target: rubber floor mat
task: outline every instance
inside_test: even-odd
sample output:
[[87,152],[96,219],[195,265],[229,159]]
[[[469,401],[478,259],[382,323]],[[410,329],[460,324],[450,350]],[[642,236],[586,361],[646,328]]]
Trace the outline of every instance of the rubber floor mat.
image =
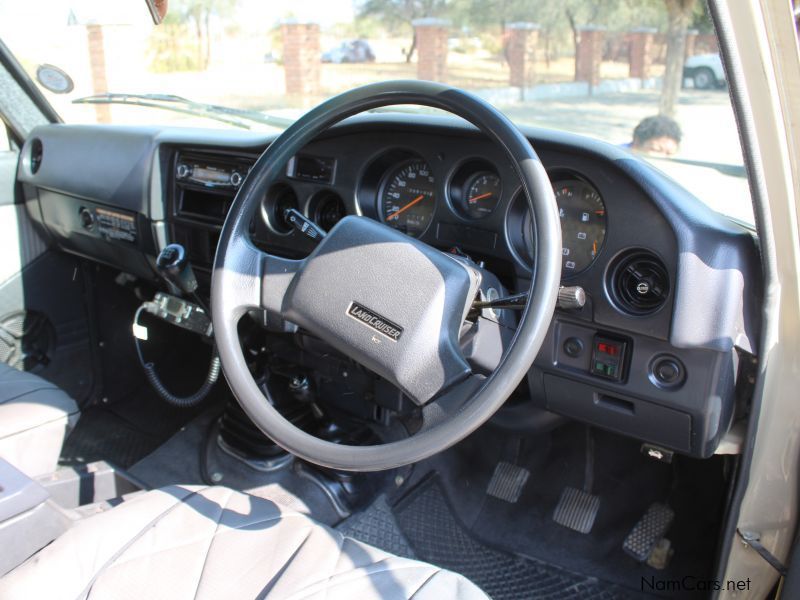
[[394,511],[399,526],[412,548],[417,558],[466,576],[495,600],[515,600],[523,598],[552,599],[573,598],[599,600],[611,600],[643,597],[621,587],[595,578],[566,571],[548,563],[514,555],[489,547],[473,537],[454,515],[437,481],[435,477],[424,483],[396,505]]
[[399,556],[409,558],[416,558],[405,537],[398,527],[396,520],[384,496],[381,496],[369,507],[365,511],[355,514],[339,524],[336,528],[343,534]]
[[110,410],[102,406],[94,406],[83,412],[75,428],[65,440],[59,463],[68,466],[88,463],[99,460],[105,460],[120,468],[127,468],[154,450],[169,437],[144,432]]

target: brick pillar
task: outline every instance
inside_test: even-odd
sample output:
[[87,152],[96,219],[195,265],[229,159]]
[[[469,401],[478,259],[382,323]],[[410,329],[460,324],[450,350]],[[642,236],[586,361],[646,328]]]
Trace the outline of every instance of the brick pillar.
[[446,82],[447,71],[448,35],[449,21],[441,19],[428,18],[414,20],[412,23],[416,38],[417,56],[417,79],[442,82]]
[[688,30],[685,41],[685,57],[690,57],[695,55],[695,48],[699,32],[698,30]]
[[[104,94],[108,93],[103,32],[101,25],[93,24],[87,26],[87,34],[92,86],[94,94]],[[98,123],[111,123],[111,109],[110,105],[97,104],[94,106],[96,113],[96,118]]]
[[538,24],[523,22],[510,23],[506,28],[507,38],[506,56],[510,69],[510,86],[524,88],[532,83],[535,66],[535,51],[538,40]]
[[579,33],[578,46],[576,50],[575,81],[588,81],[590,88],[599,84],[600,80],[600,64],[602,60],[602,49],[604,33],[604,29],[600,27],[590,26],[579,28]]
[[305,102],[320,94],[321,52],[319,24],[288,21],[281,24],[281,29],[283,48],[283,63],[285,79],[285,91],[288,96],[293,96]]
[[629,37],[630,42],[629,51],[629,77],[633,78],[644,79],[648,78],[650,73],[650,69],[653,63],[655,50],[654,37],[657,29],[644,28],[640,28],[630,32]]

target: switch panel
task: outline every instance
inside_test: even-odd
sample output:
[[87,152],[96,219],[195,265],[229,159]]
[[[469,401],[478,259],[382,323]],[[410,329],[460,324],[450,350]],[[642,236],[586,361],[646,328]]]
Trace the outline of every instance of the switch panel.
[[590,370],[593,375],[614,381],[620,381],[623,377],[628,343],[624,341],[599,335],[595,335],[593,340],[592,355],[590,366]]

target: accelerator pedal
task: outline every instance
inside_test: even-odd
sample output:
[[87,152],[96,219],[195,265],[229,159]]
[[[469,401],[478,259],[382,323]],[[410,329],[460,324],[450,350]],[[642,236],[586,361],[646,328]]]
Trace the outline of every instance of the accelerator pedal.
[[651,504],[643,516],[633,528],[626,538],[623,544],[624,551],[639,562],[647,561],[666,533],[674,520],[674,511],[666,504],[658,502]]

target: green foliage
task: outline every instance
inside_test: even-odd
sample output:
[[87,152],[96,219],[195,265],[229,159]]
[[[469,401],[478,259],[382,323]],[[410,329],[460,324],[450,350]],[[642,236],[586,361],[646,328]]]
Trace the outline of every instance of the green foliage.
[[203,66],[195,37],[189,33],[187,26],[173,20],[169,22],[165,20],[162,24],[154,28],[149,38],[147,51],[150,70],[157,73],[164,73],[202,70]]
[[[626,31],[640,27],[653,27],[663,32],[667,27],[666,0],[364,0],[359,7],[357,21],[368,17],[385,27],[392,33],[409,33],[412,19],[433,16],[448,18],[454,27],[471,33],[486,32],[501,32],[507,23],[518,21],[534,22],[550,33],[568,34],[571,20],[577,26],[590,24],[602,26],[611,31]],[[693,26],[704,31],[710,26],[706,2],[700,1],[695,3]]]
[[[211,16],[223,18],[232,14],[239,0],[170,0],[168,12],[162,25],[155,29],[150,42],[152,51],[151,68],[156,71],[187,70],[204,70],[208,67],[211,51],[211,39],[209,29]],[[193,31],[194,39],[190,41],[190,31]]]
[[362,38],[362,39],[379,37],[386,29],[383,25],[380,19],[372,15],[368,15],[352,20],[354,21],[338,23],[332,26],[328,32],[332,35],[339,38]]
[[170,0],[169,5],[168,19],[174,19],[179,22],[184,23],[189,23],[193,21],[203,20],[208,16],[226,17],[231,15],[239,0]]
[[392,33],[406,33],[410,32],[412,21],[419,18],[447,16],[451,4],[445,0],[365,0],[358,9],[359,18],[370,17],[382,24]]

